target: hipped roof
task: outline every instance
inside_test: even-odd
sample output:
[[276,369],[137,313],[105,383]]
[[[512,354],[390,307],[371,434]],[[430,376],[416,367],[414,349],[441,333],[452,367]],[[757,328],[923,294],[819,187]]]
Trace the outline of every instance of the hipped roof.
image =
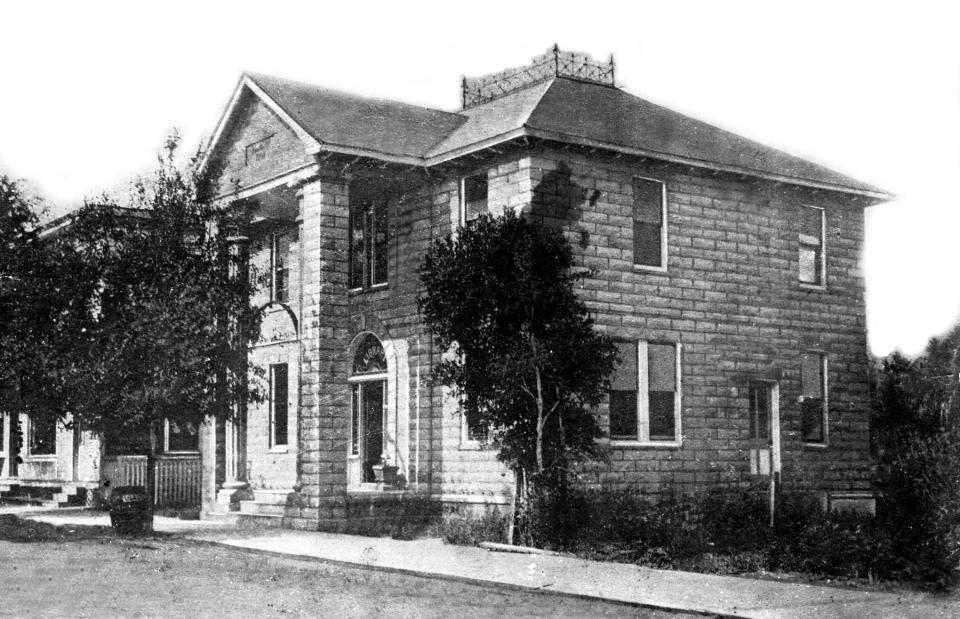
[[450,112],[383,99],[369,98],[270,76],[245,73],[208,149],[208,156],[215,149],[242,91],[247,88],[266,102],[306,140],[308,152],[341,152],[414,165],[430,166],[519,137],[541,138],[601,148],[689,165],[866,196],[878,201],[892,198],[886,191],[802,158],[759,143],[653,103],[615,87],[557,76],[463,111]]

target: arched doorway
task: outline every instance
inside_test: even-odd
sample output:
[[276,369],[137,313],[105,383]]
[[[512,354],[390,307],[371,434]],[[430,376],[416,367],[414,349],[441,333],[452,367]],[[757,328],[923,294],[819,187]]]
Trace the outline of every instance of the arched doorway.
[[383,462],[385,446],[384,433],[387,414],[387,363],[385,351],[379,339],[372,334],[366,333],[356,347],[352,362],[349,380],[351,388],[351,434],[350,457],[360,460],[362,472],[361,483],[375,483],[373,467]]

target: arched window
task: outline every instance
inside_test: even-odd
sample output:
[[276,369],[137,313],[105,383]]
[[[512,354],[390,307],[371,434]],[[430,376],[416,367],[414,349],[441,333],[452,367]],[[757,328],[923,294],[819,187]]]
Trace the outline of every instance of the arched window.
[[371,334],[366,334],[356,347],[352,362],[350,379],[351,389],[351,456],[359,457],[362,462],[362,483],[372,483],[376,480],[372,467],[382,463],[385,445],[384,434],[386,411],[387,364],[384,349],[378,338]]
[[355,377],[361,375],[387,373],[387,366],[385,352],[378,338],[372,334],[368,333],[357,346],[353,361],[352,371],[351,375]]

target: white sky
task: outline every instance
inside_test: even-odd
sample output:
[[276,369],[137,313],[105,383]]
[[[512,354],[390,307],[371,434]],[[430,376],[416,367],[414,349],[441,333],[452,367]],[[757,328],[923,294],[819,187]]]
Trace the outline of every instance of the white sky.
[[836,169],[894,192],[899,199],[868,211],[865,265],[870,346],[877,355],[899,348],[908,353],[920,352],[929,336],[943,332],[956,320],[960,309],[958,175],[960,165],[960,11],[946,2],[730,2],[506,2],[490,0],[469,4],[400,2],[175,2],[16,2],[3,6],[0,52],[0,169],[30,182],[61,210],[152,167],[163,138],[175,126],[191,151],[214,127],[242,70],[259,71],[354,92],[456,110],[460,75],[478,75],[525,63],[554,43],[604,59],[614,52],[619,85],[632,93]]

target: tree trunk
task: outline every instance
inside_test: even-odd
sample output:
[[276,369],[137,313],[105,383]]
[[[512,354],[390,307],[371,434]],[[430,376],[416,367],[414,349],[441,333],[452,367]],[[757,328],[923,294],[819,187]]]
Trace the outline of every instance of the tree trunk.
[[147,455],[145,480],[147,499],[147,512],[144,524],[144,532],[153,532],[154,498],[156,494],[156,471],[157,435],[156,428],[154,423],[149,423],[149,447]]
[[507,544],[515,544],[515,523],[518,513],[517,503],[520,495],[519,493],[521,481],[520,473],[519,469],[514,469],[514,483],[512,491],[511,511],[510,516],[507,534]]
[[544,402],[542,390],[542,381],[539,366],[536,370],[536,385],[537,391],[536,395],[537,415],[536,455],[536,460],[538,473],[542,474],[544,470],[543,445],[544,413]]

